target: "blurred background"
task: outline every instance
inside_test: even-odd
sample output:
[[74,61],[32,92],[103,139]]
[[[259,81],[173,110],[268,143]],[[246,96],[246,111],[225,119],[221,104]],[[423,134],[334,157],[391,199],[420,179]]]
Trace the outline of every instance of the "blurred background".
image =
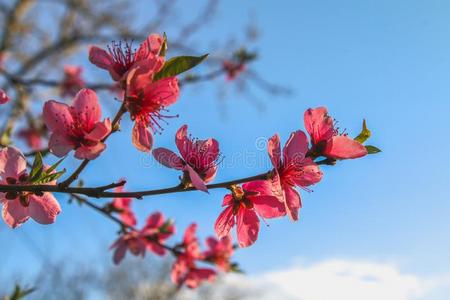
[[[162,134],[155,136],[155,146],[175,150],[174,134],[181,125],[188,124],[190,133],[197,138],[215,137],[219,142],[223,159],[215,182],[263,173],[271,167],[265,146],[268,137],[278,132],[284,143],[291,132],[303,128],[303,112],[309,107],[326,106],[330,113],[351,136],[358,135],[364,117],[372,134],[369,143],[384,150],[380,154],[323,167],[324,179],[309,192],[302,191],[303,206],[299,222],[293,223],[286,219],[269,220],[267,226],[262,226],[258,241],[252,247],[236,251],[235,258],[246,275],[233,274],[224,276],[214,286],[206,286],[199,291],[175,290],[167,280],[168,260],[148,257],[143,261],[130,256],[120,268],[112,265],[109,246],[117,236],[117,226],[85,207],[68,203],[66,195],[57,195],[63,210],[54,226],[42,226],[31,221],[14,231],[0,223],[0,296],[10,292],[15,283],[38,288],[29,299],[388,299],[399,300],[422,299],[447,299],[450,291],[450,204],[448,190],[450,160],[445,152],[449,149],[450,75],[450,2],[442,0],[413,1],[236,1],[107,1],[47,0],[25,1],[1,0],[2,43],[0,49],[5,55],[1,82],[6,86],[17,76],[35,80],[26,88],[18,82],[9,85],[8,93],[16,100],[0,108],[0,121],[23,109],[13,103],[27,103],[28,113],[14,122],[12,137],[35,121],[45,100],[51,99],[71,101],[71,96],[63,98],[56,83],[62,79],[64,65],[81,65],[86,82],[112,84],[108,74],[89,63],[87,52],[89,44],[104,46],[112,40],[135,39],[137,44],[151,32],[166,33],[169,41],[168,56],[210,54],[207,62],[184,75],[181,96],[169,113],[180,115],[165,125]],[[126,178],[128,190],[168,187],[178,184],[178,172],[158,165],[152,157],[136,150],[131,143],[131,122],[125,117],[121,132],[112,136],[103,155],[87,167],[82,177],[87,186],[96,186]],[[141,224],[152,211],[160,211],[174,220],[178,230],[175,240],[179,240],[185,228],[193,221],[198,222],[201,239],[214,234],[213,225],[220,211],[224,190],[212,190],[209,194],[193,192],[150,197],[132,204]],[[110,116],[121,106],[113,92],[99,89],[104,116]],[[222,64],[225,60],[244,64],[246,69],[232,80],[228,80]],[[72,171],[80,162],[70,157],[63,164]],[[14,139],[22,149],[28,149],[24,142]],[[239,53],[249,56],[248,60],[240,61]],[[97,199],[99,205],[108,200]],[[50,154],[45,161],[54,161]]]

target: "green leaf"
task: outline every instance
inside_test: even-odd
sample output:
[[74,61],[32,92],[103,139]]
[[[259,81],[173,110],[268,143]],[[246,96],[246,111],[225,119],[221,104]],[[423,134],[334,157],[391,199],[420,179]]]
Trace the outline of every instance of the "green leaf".
[[42,184],[48,183],[57,179],[61,177],[66,171],[65,169],[61,171],[49,174],[46,174],[40,178],[36,181],[35,182],[35,183]]
[[44,172],[46,172],[46,174],[49,174],[53,172],[58,166],[66,157],[64,157],[59,160]]
[[154,81],[169,77],[175,76],[189,70],[193,68],[202,62],[209,54],[204,54],[206,55],[195,57],[197,56],[182,56],[174,57],[165,62],[163,67],[154,77]]
[[368,129],[366,125],[366,121],[364,118],[363,122],[362,129],[360,133],[355,139],[357,141],[362,144],[371,136],[371,132]]
[[369,145],[365,146],[366,150],[367,148],[368,154],[375,154],[381,152],[383,152],[378,148],[374,146]]
[[34,160],[30,174],[30,181],[33,182],[37,180],[41,177],[43,170],[43,165],[42,156],[40,152],[37,152],[35,156]]

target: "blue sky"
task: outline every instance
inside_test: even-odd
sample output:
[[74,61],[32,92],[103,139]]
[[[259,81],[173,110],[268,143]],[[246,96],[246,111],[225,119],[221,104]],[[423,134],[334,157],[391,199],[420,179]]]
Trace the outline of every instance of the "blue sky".
[[[188,124],[190,132],[199,138],[214,137],[218,140],[225,159],[217,177],[216,182],[264,172],[270,167],[266,152],[255,147],[258,140],[279,133],[284,143],[291,131],[303,128],[302,114],[308,107],[327,106],[331,115],[352,135],[358,134],[362,119],[366,118],[373,135],[369,142],[384,151],[380,154],[323,168],[325,176],[312,193],[302,192],[303,204],[300,221],[295,224],[286,219],[269,221],[270,227],[263,227],[256,245],[237,252],[236,259],[249,274],[290,266],[294,260],[313,262],[331,258],[364,259],[382,262],[395,262],[403,270],[417,274],[449,273],[450,269],[450,236],[447,229],[450,224],[450,205],[447,188],[450,159],[444,151],[449,148],[450,76],[450,3],[446,1],[349,1],[291,1],[283,6],[271,1],[244,2],[235,0],[221,3],[216,20],[195,39],[199,52],[211,52],[212,47],[202,40],[225,40],[237,32],[251,20],[256,20],[262,35],[253,48],[258,51],[260,58],[252,67],[269,80],[293,88],[294,94],[288,97],[274,97],[256,90],[254,95],[265,104],[265,110],[259,111],[242,95],[230,95],[224,100],[228,114],[224,119],[216,87],[230,89],[230,84],[221,79],[216,82],[187,87],[182,93],[180,101],[169,110],[180,118],[171,121],[154,144],[174,149],[174,133],[183,124]],[[88,209],[66,204],[65,197],[59,196],[64,209],[55,225],[44,227],[30,222],[14,232],[1,225],[0,238],[4,262],[0,276],[27,270],[29,266],[37,266],[43,257],[69,257],[82,263],[91,258],[111,259],[106,246],[115,239],[116,226]],[[129,182],[128,189],[171,186],[177,183],[178,172],[157,166],[151,158],[135,150],[130,142],[130,123],[125,121],[122,132],[110,137],[106,154],[86,167],[85,182],[90,185],[104,184],[125,176]],[[180,233],[191,221],[198,221],[201,236],[212,234],[214,221],[219,213],[224,190],[214,190],[210,195],[194,192],[148,198],[133,205],[142,221],[151,211],[158,210],[175,219]],[[244,155],[255,158],[260,163],[244,166],[243,159],[230,160]],[[107,80],[107,75],[90,67],[90,72]],[[65,165],[69,169],[77,164],[76,160],[68,160]],[[112,101],[104,94],[104,103]],[[198,72],[207,71],[203,66]]]

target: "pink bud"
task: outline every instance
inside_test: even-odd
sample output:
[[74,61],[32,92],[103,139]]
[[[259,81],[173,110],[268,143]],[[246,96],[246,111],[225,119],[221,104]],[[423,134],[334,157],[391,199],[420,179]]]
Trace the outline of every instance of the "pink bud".
[[4,90],[0,89],[0,104],[4,104],[8,102],[10,99],[7,95]]

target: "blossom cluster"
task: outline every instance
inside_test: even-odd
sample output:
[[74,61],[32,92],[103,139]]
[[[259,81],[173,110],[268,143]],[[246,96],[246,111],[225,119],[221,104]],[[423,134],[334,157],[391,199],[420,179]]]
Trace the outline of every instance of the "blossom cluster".
[[[61,96],[73,96],[71,103],[53,100],[46,101],[43,107],[42,116],[45,130],[33,126],[19,133],[34,150],[41,146],[40,133],[47,130],[49,134],[48,151],[62,160],[51,166],[44,165],[40,152],[35,153],[35,158],[28,171],[26,158],[17,147],[9,146],[0,150],[0,200],[4,222],[12,228],[16,228],[31,218],[41,224],[53,224],[62,209],[51,191],[80,194],[91,196],[94,189],[67,190],[69,186],[89,162],[98,158],[107,147],[106,140],[113,133],[118,131],[122,117],[127,114],[134,123],[131,133],[131,142],[139,151],[151,152],[156,161],[165,166],[180,172],[180,185],[175,187],[175,191],[197,190],[207,192],[219,169],[222,158],[218,142],[215,138],[201,139],[193,138],[188,132],[188,125],[181,126],[175,134],[175,144],[179,154],[165,147],[154,148],[154,133],[160,132],[165,119],[175,117],[167,113],[167,108],[178,100],[180,92],[177,75],[194,67],[207,57],[181,56],[166,60],[167,42],[165,35],[151,34],[135,51],[131,43],[114,42],[105,49],[92,45],[89,50],[89,60],[96,66],[107,71],[123,96],[120,109],[114,118],[103,118],[100,102],[95,91],[88,88],[81,77],[82,69],[74,66],[65,67],[61,88]],[[171,277],[174,283],[194,288],[204,281],[213,281],[219,269],[226,272],[235,270],[235,265],[229,261],[236,247],[248,247],[255,243],[258,238],[261,220],[285,217],[297,222],[302,203],[298,188],[308,191],[309,187],[321,181],[323,173],[319,165],[332,165],[341,160],[359,158],[374,152],[375,147],[362,145],[370,135],[364,121],[362,133],[354,139],[338,129],[325,107],[309,108],[304,114],[303,120],[306,133],[300,129],[291,133],[282,149],[278,133],[268,139],[267,152],[273,167],[265,173],[254,178],[213,186],[229,189],[229,193],[224,196],[222,204],[223,209],[214,225],[216,236],[207,238],[206,242],[207,250],[201,250],[199,240],[196,234],[197,226],[194,222],[185,231],[182,242],[173,246],[168,246],[167,242],[175,233],[175,223],[158,212],[151,213],[142,227],[137,229],[137,219],[131,207],[133,197],[118,196],[110,203],[102,207],[92,206],[121,225],[121,230],[118,238],[112,245],[114,263],[119,264],[128,252],[135,256],[143,257],[149,252],[161,256],[170,253],[175,257]],[[66,172],[56,170],[61,161],[72,152],[75,159],[84,160],[79,168],[64,182],[57,184],[57,180]],[[247,55],[236,62],[225,61],[223,67],[230,81],[246,68],[244,63],[250,59]],[[123,179],[120,184],[114,186],[116,195],[125,195]],[[0,89],[0,104],[5,104],[11,99]],[[233,243],[232,227],[236,227],[236,246]]]

